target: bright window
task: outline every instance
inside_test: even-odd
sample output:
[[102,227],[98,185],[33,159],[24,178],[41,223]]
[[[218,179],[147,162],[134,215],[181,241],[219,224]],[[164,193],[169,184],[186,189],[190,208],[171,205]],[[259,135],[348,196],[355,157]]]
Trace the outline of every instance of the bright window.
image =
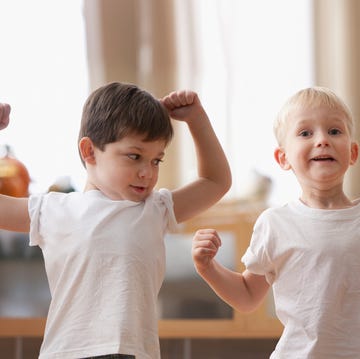
[[65,0],[59,1],[37,0],[28,1],[16,0],[1,0],[0,5],[1,18],[0,22],[1,44],[0,71],[0,101],[10,103],[12,107],[11,122],[8,128],[0,134],[0,143],[12,146],[16,156],[27,166],[33,181],[31,187],[32,192],[44,191],[60,176],[71,176],[75,186],[82,188],[85,174],[77,152],[77,137],[83,104],[88,94],[88,76],[81,0]]

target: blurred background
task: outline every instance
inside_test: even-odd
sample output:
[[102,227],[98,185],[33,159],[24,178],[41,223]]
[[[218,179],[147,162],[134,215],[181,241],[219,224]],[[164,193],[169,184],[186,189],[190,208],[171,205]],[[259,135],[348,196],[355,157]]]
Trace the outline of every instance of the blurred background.
[[[77,138],[83,103],[91,91],[104,84],[114,81],[135,83],[160,98],[173,90],[187,88],[197,91],[229,159],[233,174],[233,186],[224,199],[241,206],[218,207],[203,218],[190,224],[186,237],[176,242],[169,239],[167,247],[168,260],[167,275],[160,297],[159,306],[166,321],[160,321],[160,333],[163,358],[244,358],[266,358],[271,353],[282,330],[274,315],[270,297],[259,311],[244,317],[224,306],[220,308],[220,317],[234,320],[209,322],[207,316],[217,298],[207,301],[208,295],[194,272],[190,256],[190,243],[193,230],[213,222],[229,236],[224,261],[240,270],[240,257],[246,248],[259,207],[281,204],[299,195],[299,188],[292,173],[281,171],[272,156],[276,144],[272,130],[273,120],[284,101],[299,89],[315,85],[328,86],[337,92],[352,109],[358,129],[356,136],[359,141],[360,115],[360,2],[356,0],[64,0],[0,0],[0,24],[1,42],[0,65],[0,101],[12,104],[11,122],[8,128],[0,133],[0,147],[10,146],[13,154],[26,166],[30,176],[29,193],[45,192],[52,188],[83,190],[85,173],[78,155]],[[49,297],[40,249],[28,247],[26,235],[1,232],[0,240],[0,357],[32,359],[37,358]],[[191,180],[196,174],[196,162],[190,134],[183,123],[174,123],[176,135],[169,147],[161,171],[158,187],[174,188]],[[346,176],[345,190],[352,199],[360,196],[360,164],[356,164]],[[173,321],[175,304],[187,310],[187,318],[207,318],[204,322],[189,322]],[[185,295],[184,304],[179,294]]]
[[[298,187],[291,173],[281,171],[273,159],[274,140],[272,124],[278,110],[286,98],[301,88],[314,85],[330,86],[349,103],[358,122],[359,104],[356,97],[359,92],[359,3],[355,0],[252,0],[67,0],[59,1],[37,0],[30,2],[19,0],[0,0],[2,45],[0,60],[0,100],[12,104],[11,124],[0,136],[0,143],[10,144],[15,154],[27,167],[31,177],[31,192],[44,192],[60,177],[69,177],[75,189],[82,190],[85,173],[79,160],[76,141],[82,106],[90,91],[103,84],[113,81],[133,82],[160,97],[175,89],[190,88],[198,92],[230,161],[234,177],[233,186],[227,197],[240,198],[248,196],[263,178],[272,180],[269,204],[280,204],[297,194]],[[176,123],[177,136],[168,151],[162,171],[159,186],[174,187],[191,179],[195,172],[195,158],[187,129]],[[354,197],[360,195],[358,180],[347,179],[347,192]],[[358,178],[359,169],[353,169],[351,178]]]
[[[31,178],[31,192],[44,191],[61,177],[68,177],[76,189],[82,190],[85,174],[78,157],[77,146],[77,133],[83,104],[90,91],[103,84],[113,81],[133,82],[160,97],[175,89],[188,88],[197,91],[208,113],[230,161],[234,178],[233,187],[226,197],[239,198],[249,195],[263,178],[272,180],[269,204],[281,204],[299,191],[291,173],[281,171],[273,159],[274,139],[272,128],[273,119],[285,99],[301,88],[313,85],[323,85],[331,87],[348,102],[357,118],[359,111],[357,98],[359,79],[358,2],[329,0],[252,0],[68,0],[58,1],[36,0],[30,2],[19,0],[1,0],[0,5],[1,18],[0,25],[2,48],[0,62],[0,99],[12,105],[11,126],[1,134],[0,142],[11,145],[15,154],[28,168]],[[159,185],[173,187],[190,180],[195,174],[195,160],[189,135],[181,125],[177,125],[177,135],[168,152]],[[359,195],[359,185],[348,183],[347,188],[351,196]]]

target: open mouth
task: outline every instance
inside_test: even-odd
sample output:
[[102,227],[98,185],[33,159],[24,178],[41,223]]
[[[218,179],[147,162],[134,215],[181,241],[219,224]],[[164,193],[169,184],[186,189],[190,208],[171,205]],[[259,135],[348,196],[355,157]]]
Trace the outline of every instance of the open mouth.
[[144,192],[146,188],[147,187],[140,186],[131,186],[135,191],[140,192]]
[[319,156],[311,159],[313,160],[311,161],[322,162],[330,162],[335,161],[333,160],[335,159],[330,156]]

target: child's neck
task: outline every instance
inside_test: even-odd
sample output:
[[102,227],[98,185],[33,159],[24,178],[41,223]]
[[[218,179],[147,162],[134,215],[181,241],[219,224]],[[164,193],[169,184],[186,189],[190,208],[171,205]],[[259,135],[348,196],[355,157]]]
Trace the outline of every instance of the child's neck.
[[354,204],[345,194],[341,188],[341,191],[337,190],[321,190],[313,189],[310,191],[304,191],[301,196],[300,200],[309,207],[313,208],[324,209],[341,209],[348,208],[354,206]]

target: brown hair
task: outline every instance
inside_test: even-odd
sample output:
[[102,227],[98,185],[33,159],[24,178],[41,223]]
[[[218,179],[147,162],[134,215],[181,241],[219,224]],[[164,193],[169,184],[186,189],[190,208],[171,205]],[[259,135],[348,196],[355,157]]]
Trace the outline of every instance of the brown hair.
[[130,134],[144,135],[144,141],[152,141],[161,139],[165,140],[166,144],[171,141],[173,134],[173,129],[170,118],[167,111],[162,104],[149,93],[132,84],[114,82],[103,86],[92,92],[84,104],[78,140],[84,137],[89,137],[96,147],[103,151],[106,144],[115,142]]

